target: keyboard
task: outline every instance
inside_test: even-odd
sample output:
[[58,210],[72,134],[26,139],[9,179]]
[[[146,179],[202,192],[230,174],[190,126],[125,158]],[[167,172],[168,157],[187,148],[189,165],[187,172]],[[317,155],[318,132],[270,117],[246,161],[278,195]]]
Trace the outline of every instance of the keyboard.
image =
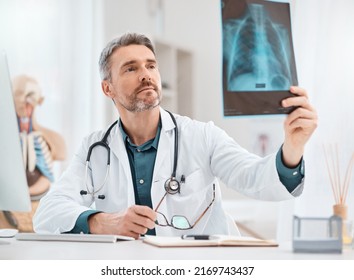
[[22,241],[58,241],[81,242],[89,242],[110,243],[114,243],[120,241],[130,241],[135,240],[134,238],[120,235],[116,235],[94,234],[50,234],[28,233],[17,233],[15,236],[16,239]]

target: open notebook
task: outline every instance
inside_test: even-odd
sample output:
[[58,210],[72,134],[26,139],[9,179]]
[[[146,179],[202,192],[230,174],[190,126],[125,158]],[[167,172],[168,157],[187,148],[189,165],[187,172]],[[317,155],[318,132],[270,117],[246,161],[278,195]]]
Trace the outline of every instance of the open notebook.
[[146,236],[142,242],[149,244],[159,247],[184,247],[217,246],[226,246],[249,247],[274,247],[279,245],[273,240],[267,240],[259,239],[251,237],[235,236],[225,235],[214,235],[208,240],[191,240],[183,239],[180,237],[168,237]]
[[109,243],[113,243],[119,241],[126,241],[135,240],[134,238],[125,236],[117,235],[90,234],[49,234],[27,233],[19,233],[15,235],[16,240],[27,241],[60,241],[83,242],[94,242]]

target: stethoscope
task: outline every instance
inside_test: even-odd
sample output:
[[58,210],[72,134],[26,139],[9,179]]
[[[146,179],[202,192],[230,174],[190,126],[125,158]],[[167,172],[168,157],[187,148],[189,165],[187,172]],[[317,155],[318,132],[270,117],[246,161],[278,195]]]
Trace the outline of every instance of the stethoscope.
[[[107,139],[113,127],[118,123],[118,119],[110,126],[106,132],[101,140],[92,144],[89,148],[88,153],[86,158],[85,175],[84,179],[85,183],[86,190],[81,190],[79,195],[85,195],[89,194],[93,197],[97,196],[98,199],[105,199],[105,195],[96,195],[101,191],[105,185],[109,177],[110,167],[110,148]],[[96,146],[100,146],[106,149],[107,153],[107,164],[105,177],[102,184],[95,190],[95,187],[89,183],[89,178],[88,180],[89,172],[89,167],[92,151]],[[185,177],[182,174],[181,181],[178,181],[176,177],[177,164],[178,154],[178,132],[177,123],[175,118],[171,112],[167,111],[170,115],[173,122],[175,126],[174,131],[174,155],[173,170],[171,176],[166,181],[164,185],[165,191],[170,194],[175,194],[180,192],[181,183],[184,183]]]

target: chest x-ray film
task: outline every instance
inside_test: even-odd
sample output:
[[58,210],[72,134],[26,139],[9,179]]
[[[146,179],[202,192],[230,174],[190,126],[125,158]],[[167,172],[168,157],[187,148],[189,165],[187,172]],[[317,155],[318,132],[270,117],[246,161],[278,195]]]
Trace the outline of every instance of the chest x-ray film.
[[292,95],[289,91],[290,86],[298,84],[292,39],[290,15],[290,7],[288,3],[254,0],[221,0],[223,44],[223,90],[224,116],[279,114],[289,113],[292,109],[281,107],[281,100]]

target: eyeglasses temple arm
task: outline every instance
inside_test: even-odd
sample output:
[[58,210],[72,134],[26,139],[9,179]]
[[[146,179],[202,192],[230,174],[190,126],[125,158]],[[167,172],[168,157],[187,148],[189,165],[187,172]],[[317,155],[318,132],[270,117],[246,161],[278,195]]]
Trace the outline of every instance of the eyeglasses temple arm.
[[162,202],[166,196],[167,194],[167,193],[166,191],[164,195],[158,204],[154,211],[155,211],[156,213],[159,208]]
[[199,217],[194,223],[191,227],[192,228],[199,222],[211,206],[213,203],[215,199],[215,184],[213,184],[213,198],[209,205],[207,207]]

